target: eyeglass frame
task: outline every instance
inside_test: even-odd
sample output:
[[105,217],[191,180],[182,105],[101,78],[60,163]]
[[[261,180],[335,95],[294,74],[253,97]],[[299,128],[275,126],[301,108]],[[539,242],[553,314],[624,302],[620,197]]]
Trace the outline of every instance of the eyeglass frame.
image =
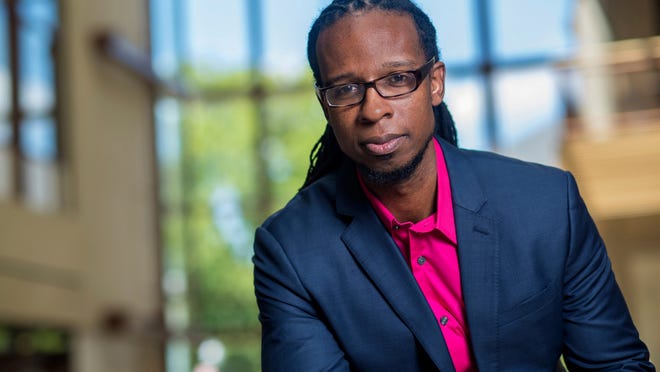
[[[352,82],[337,84],[325,87],[319,87],[317,83],[315,83],[315,90],[318,98],[329,106],[334,108],[343,107],[348,107],[360,104],[365,100],[367,90],[371,87],[373,87],[380,97],[387,99],[400,97],[412,93],[417,90],[426,77],[427,77],[436,61],[436,57],[434,56],[420,67],[416,70],[398,71],[392,72],[378,78],[365,82]],[[390,96],[384,96],[378,89],[376,83],[391,76],[404,73],[411,73],[415,78],[415,86],[410,91]],[[334,105],[329,102],[325,93],[327,90],[353,84],[365,87],[364,88],[361,99],[354,103],[342,105]]]

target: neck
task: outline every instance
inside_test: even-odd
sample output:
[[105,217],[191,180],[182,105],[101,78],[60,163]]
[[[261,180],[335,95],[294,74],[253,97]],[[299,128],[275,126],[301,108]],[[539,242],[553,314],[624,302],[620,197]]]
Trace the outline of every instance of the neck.
[[400,222],[410,221],[417,222],[429,216],[435,211],[437,202],[437,170],[435,148],[432,140],[430,141],[425,153],[422,161],[414,172],[406,179],[396,183],[387,185],[378,184],[365,180],[365,184]]

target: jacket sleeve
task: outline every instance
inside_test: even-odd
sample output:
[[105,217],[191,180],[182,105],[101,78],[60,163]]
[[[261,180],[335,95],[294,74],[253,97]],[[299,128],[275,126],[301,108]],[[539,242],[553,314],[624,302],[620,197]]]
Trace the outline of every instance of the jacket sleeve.
[[568,208],[570,224],[569,252],[565,270],[563,299],[564,335],[564,357],[569,370],[605,370],[654,371],[655,369],[649,361],[649,352],[642,342],[632,321],[624,299],[615,280],[604,244],[579,194],[574,178],[567,172]]
[[260,321],[262,325],[262,371],[348,371],[349,367],[343,353],[332,334],[315,307],[313,302],[300,280],[295,268],[281,245],[269,231],[262,227],[256,230],[255,240],[254,269],[254,282]]

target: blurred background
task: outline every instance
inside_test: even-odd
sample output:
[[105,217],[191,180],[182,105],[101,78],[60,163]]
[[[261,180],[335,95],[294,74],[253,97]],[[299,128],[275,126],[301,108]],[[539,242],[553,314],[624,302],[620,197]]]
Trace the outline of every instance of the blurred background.
[[[307,32],[315,16],[330,1],[258,0],[0,0],[0,371],[259,371],[260,330],[252,285],[251,253],[254,228],[295,194],[306,174],[310,150],[326,124],[314,94],[305,54]],[[447,68],[446,100],[457,124],[460,147],[489,150],[571,170],[608,246],[614,269],[635,321],[656,362],[660,351],[660,160],[660,5],[657,0],[465,0],[418,0],[438,29],[439,46]]]

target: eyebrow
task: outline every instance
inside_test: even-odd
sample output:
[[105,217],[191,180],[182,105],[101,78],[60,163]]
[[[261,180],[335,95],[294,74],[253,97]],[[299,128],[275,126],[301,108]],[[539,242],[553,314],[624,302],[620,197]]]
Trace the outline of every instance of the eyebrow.
[[[391,73],[397,72],[396,69],[408,68],[412,69],[416,68],[417,62],[412,60],[405,60],[401,61],[395,61],[383,63],[380,68],[387,69],[392,69],[394,70],[380,76],[386,76]],[[347,83],[360,81],[355,78],[353,73],[346,73],[335,77],[324,82],[323,87],[328,87],[338,84],[336,83],[345,79]]]

